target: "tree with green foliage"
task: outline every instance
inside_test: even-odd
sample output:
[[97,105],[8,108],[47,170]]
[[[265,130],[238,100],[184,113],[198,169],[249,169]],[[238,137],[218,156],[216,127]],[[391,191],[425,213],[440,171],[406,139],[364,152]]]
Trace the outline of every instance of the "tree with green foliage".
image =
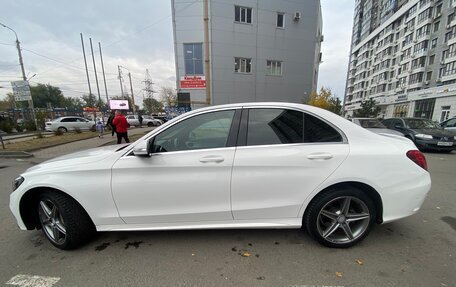
[[49,84],[42,84],[38,84],[30,87],[31,95],[32,95],[33,103],[35,108],[47,108],[48,106],[55,107],[64,107],[64,102],[65,98],[60,88],[53,86]]
[[151,97],[150,97],[143,99],[143,105],[145,110],[150,114],[157,114],[161,112],[163,112],[163,103],[162,103],[155,99]]
[[361,104],[361,109],[355,110],[353,114],[353,117],[358,117],[375,118],[380,114],[381,108],[376,105],[376,101],[374,99],[370,98],[369,100],[362,101]]
[[322,86],[319,93],[315,92],[312,92],[307,103],[309,105],[315,106],[324,109],[328,110],[339,115],[340,115],[342,107],[341,102],[341,100],[337,97],[332,95],[331,89],[323,87]]

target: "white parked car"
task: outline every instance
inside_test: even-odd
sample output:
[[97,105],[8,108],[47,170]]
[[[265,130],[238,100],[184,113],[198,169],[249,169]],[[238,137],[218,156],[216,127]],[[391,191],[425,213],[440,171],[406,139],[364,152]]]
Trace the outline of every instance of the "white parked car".
[[71,116],[64,116],[66,117],[61,117],[56,119],[52,121],[49,121],[45,123],[45,130],[47,131],[51,131],[53,132],[58,130],[62,132],[72,131],[76,128],[79,128],[81,130],[88,130],[92,129],[95,125],[95,122],[90,120],[85,119],[81,117]]
[[[145,115],[141,117],[143,117],[143,120],[142,125],[149,126],[147,127],[158,126],[162,124],[162,122],[161,121],[152,117]],[[138,115],[127,115],[126,118],[128,123],[132,126],[139,126],[139,119]]]
[[51,243],[61,249],[75,248],[88,240],[95,231],[118,231],[235,228],[299,228],[303,225],[317,241],[329,247],[349,247],[364,239],[375,223],[386,223],[412,215],[418,211],[431,187],[431,181],[424,156],[411,141],[403,137],[374,134],[328,111],[305,105],[281,103],[247,103],[208,107],[184,114],[164,124],[130,145],[102,147],[59,157],[30,168],[14,180],[9,206],[22,230],[42,229]]

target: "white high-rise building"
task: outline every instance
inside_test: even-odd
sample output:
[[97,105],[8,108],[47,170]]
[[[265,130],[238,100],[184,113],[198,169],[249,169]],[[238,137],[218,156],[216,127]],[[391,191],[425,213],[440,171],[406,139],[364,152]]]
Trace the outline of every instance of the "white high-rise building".
[[351,116],[355,110],[359,109],[362,101],[373,98],[382,109],[380,116],[385,118],[394,117],[420,117],[440,121],[456,115],[456,23],[455,14],[456,0],[356,0],[352,43],[344,104],[344,110],[347,116]]

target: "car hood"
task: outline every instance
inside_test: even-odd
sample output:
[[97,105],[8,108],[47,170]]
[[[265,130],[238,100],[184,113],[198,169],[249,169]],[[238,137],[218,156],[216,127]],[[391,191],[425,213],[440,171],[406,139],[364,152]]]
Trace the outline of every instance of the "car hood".
[[433,128],[429,129],[410,129],[414,132],[418,134],[425,134],[433,136],[445,137],[443,136],[450,137],[455,135],[445,130],[444,130]]
[[86,150],[68,154],[63,156],[57,157],[32,167],[27,170],[26,173],[34,172],[41,172],[49,170],[54,170],[59,169],[70,166],[83,166],[83,165],[95,162],[99,162],[110,156],[120,149],[128,145],[127,143],[122,145],[115,145],[96,148]]

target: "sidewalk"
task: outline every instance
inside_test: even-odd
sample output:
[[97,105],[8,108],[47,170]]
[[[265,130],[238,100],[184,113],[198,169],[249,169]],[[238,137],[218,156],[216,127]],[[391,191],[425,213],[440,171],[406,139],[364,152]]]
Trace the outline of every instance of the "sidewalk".
[[[116,142],[117,139],[116,136],[112,137],[110,131],[104,134],[104,138],[100,138],[96,137],[92,138],[69,143],[56,146],[39,150],[32,153],[35,159],[39,161],[45,160],[63,155],[70,153],[92,148],[98,147],[107,144],[111,142]],[[148,132],[154,129],[154,127],[145,127],[141,128],[135,128],[129,129],[128,134],[130,136],[137,134],[143,134]]]

